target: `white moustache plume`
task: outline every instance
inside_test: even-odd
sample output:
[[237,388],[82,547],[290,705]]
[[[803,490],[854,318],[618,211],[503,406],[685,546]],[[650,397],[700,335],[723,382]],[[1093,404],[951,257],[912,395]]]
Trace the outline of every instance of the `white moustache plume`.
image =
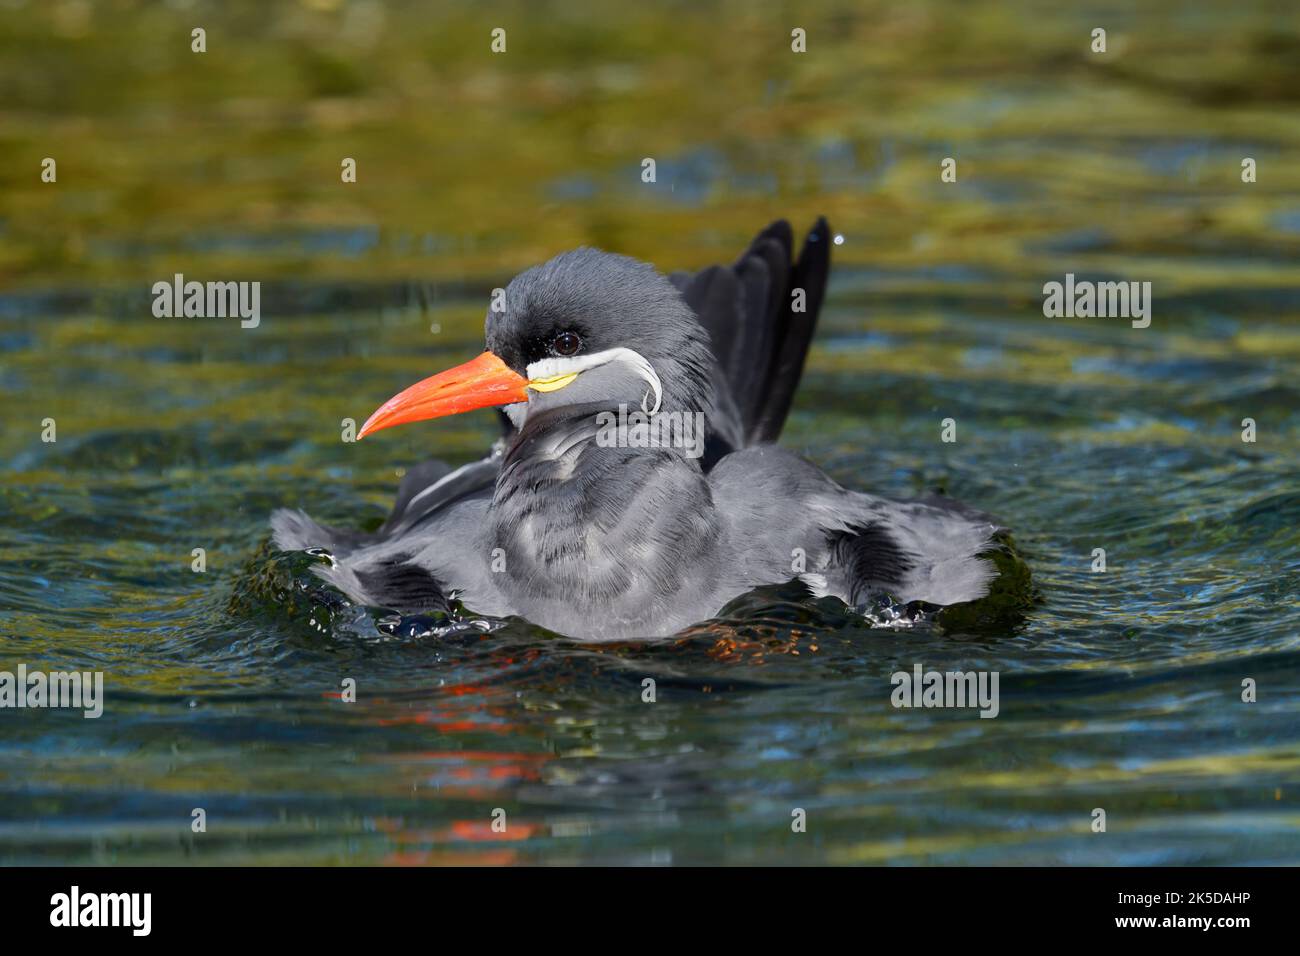
[[[662,402],[662,388],[659,376],[649,361],[637,351],[623,346],[588,355],[569,357],[553,357],[537,361],[529,365],[526,370],[529,379],[547,379],[584,371],[614,362],[622,362],[630,366],[634,372],[648,383],[649,389],[642,401],[642,410],[649,414],[656,414]],[[647,406],[652,393],[654,397],[653,408]]]

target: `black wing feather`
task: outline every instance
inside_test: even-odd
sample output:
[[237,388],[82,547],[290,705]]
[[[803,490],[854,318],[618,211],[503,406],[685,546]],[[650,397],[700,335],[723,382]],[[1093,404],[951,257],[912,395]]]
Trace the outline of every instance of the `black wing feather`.
[[[786,220],[775,221],[760,233],[733,266],[712,266],[694,274],[676,272],[671,278],[710,335],[713,351],[725,381],[719,384],[718,419],[715,423],[721,452],[778,438],[793,400],[814,331],[829,271],[830,233],[825,220],[820,218],[806,239],[798,261],[792,264],[793,234]],[[803,288],[805,311],[794,312],[792,292]]]
[[[749,437],[750,443],[774,441],[779,437],[790,409],[798,386],[819,315],[829,274],[831,238],[829,226],[824,218],[820,218],[806,238],[798,260],[790,274],[780,304],[783,315],[776,325],[781,331],[781,337],[773,352],[772,364],[766,376],[767,388],[763,405],[756,415]],[[793,311],[793,291],[801,288],[805,296],[805,311]]]

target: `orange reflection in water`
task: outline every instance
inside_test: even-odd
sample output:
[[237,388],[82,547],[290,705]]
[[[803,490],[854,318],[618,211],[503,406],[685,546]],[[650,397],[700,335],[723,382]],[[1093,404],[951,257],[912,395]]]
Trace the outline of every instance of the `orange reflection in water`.
[[522,842],[547,833],[547,828],[540,824],[512,821],[503,829],[495,829],[490,821],[461,819],[453,821],[446,826],[432,829],[405,829],[403,821],[390,818],[375,820],[376,829],[389,834],[398,848],[381,859],[381,864],[393,866],[466,865],[501,866],[519,862],[520,856],[516,850],[507,846],[463,847],[456,844],[506,844]]

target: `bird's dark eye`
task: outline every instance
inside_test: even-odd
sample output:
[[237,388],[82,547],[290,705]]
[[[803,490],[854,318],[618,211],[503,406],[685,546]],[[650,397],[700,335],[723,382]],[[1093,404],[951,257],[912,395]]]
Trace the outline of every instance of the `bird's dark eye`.
[[551,345],[552,351],[558,356],[570,356],[576,354],[581,347],[582,341],[579,335],[571,331],[565,331],[556,336]]

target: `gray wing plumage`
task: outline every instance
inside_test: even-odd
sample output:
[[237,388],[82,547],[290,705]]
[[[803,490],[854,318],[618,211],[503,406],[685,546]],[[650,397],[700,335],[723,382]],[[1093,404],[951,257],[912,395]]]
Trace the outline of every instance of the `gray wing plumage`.
[[997,572],[994,563],[981,556],[994,546],[993,535],[1002,529],[990,517],[940,501],[902,501],[846,491],[848,498],[844,512],[850,519],[845,529],[828,534],[829,551],[825,573],[830,593],[835,593],[851,605],[858,605],[884,592],[905,603],[919,601],[944,607],[985,597]]
[[799,577],[817,596],[833,595],[855,606],[884,592],[903,602],[920,601],[943,606],[983,598],[997,570],[983,555],[994,547],[993,536],[1001,529],[993,519],[973,509],[941,499],[902,501],[846,490],[810,463],[777,446],[765,445],[741,450],[723,458],[710,474],[709,483],[715,505],[726,518],[743,582],[773,583]]
[[[301,510],[279,509],[271,515],[274,545],[282,550],[323,549],[334,558],[330,565],[313,568],[317,574],[361,602],[401,610],[447,609],[451,589],[431,571],[426,563],[415,558],[427,541],[410,533],[424,523],[435,521],[453,506],[490,493],[500,471],[504,439],[500,439],[486,458],[455,468],[434,459],[411,468],[402,479],[391,515],[377,531],[366,533],[320,525]],[[410,541],[410,548],[402,548],[402,541]]]

